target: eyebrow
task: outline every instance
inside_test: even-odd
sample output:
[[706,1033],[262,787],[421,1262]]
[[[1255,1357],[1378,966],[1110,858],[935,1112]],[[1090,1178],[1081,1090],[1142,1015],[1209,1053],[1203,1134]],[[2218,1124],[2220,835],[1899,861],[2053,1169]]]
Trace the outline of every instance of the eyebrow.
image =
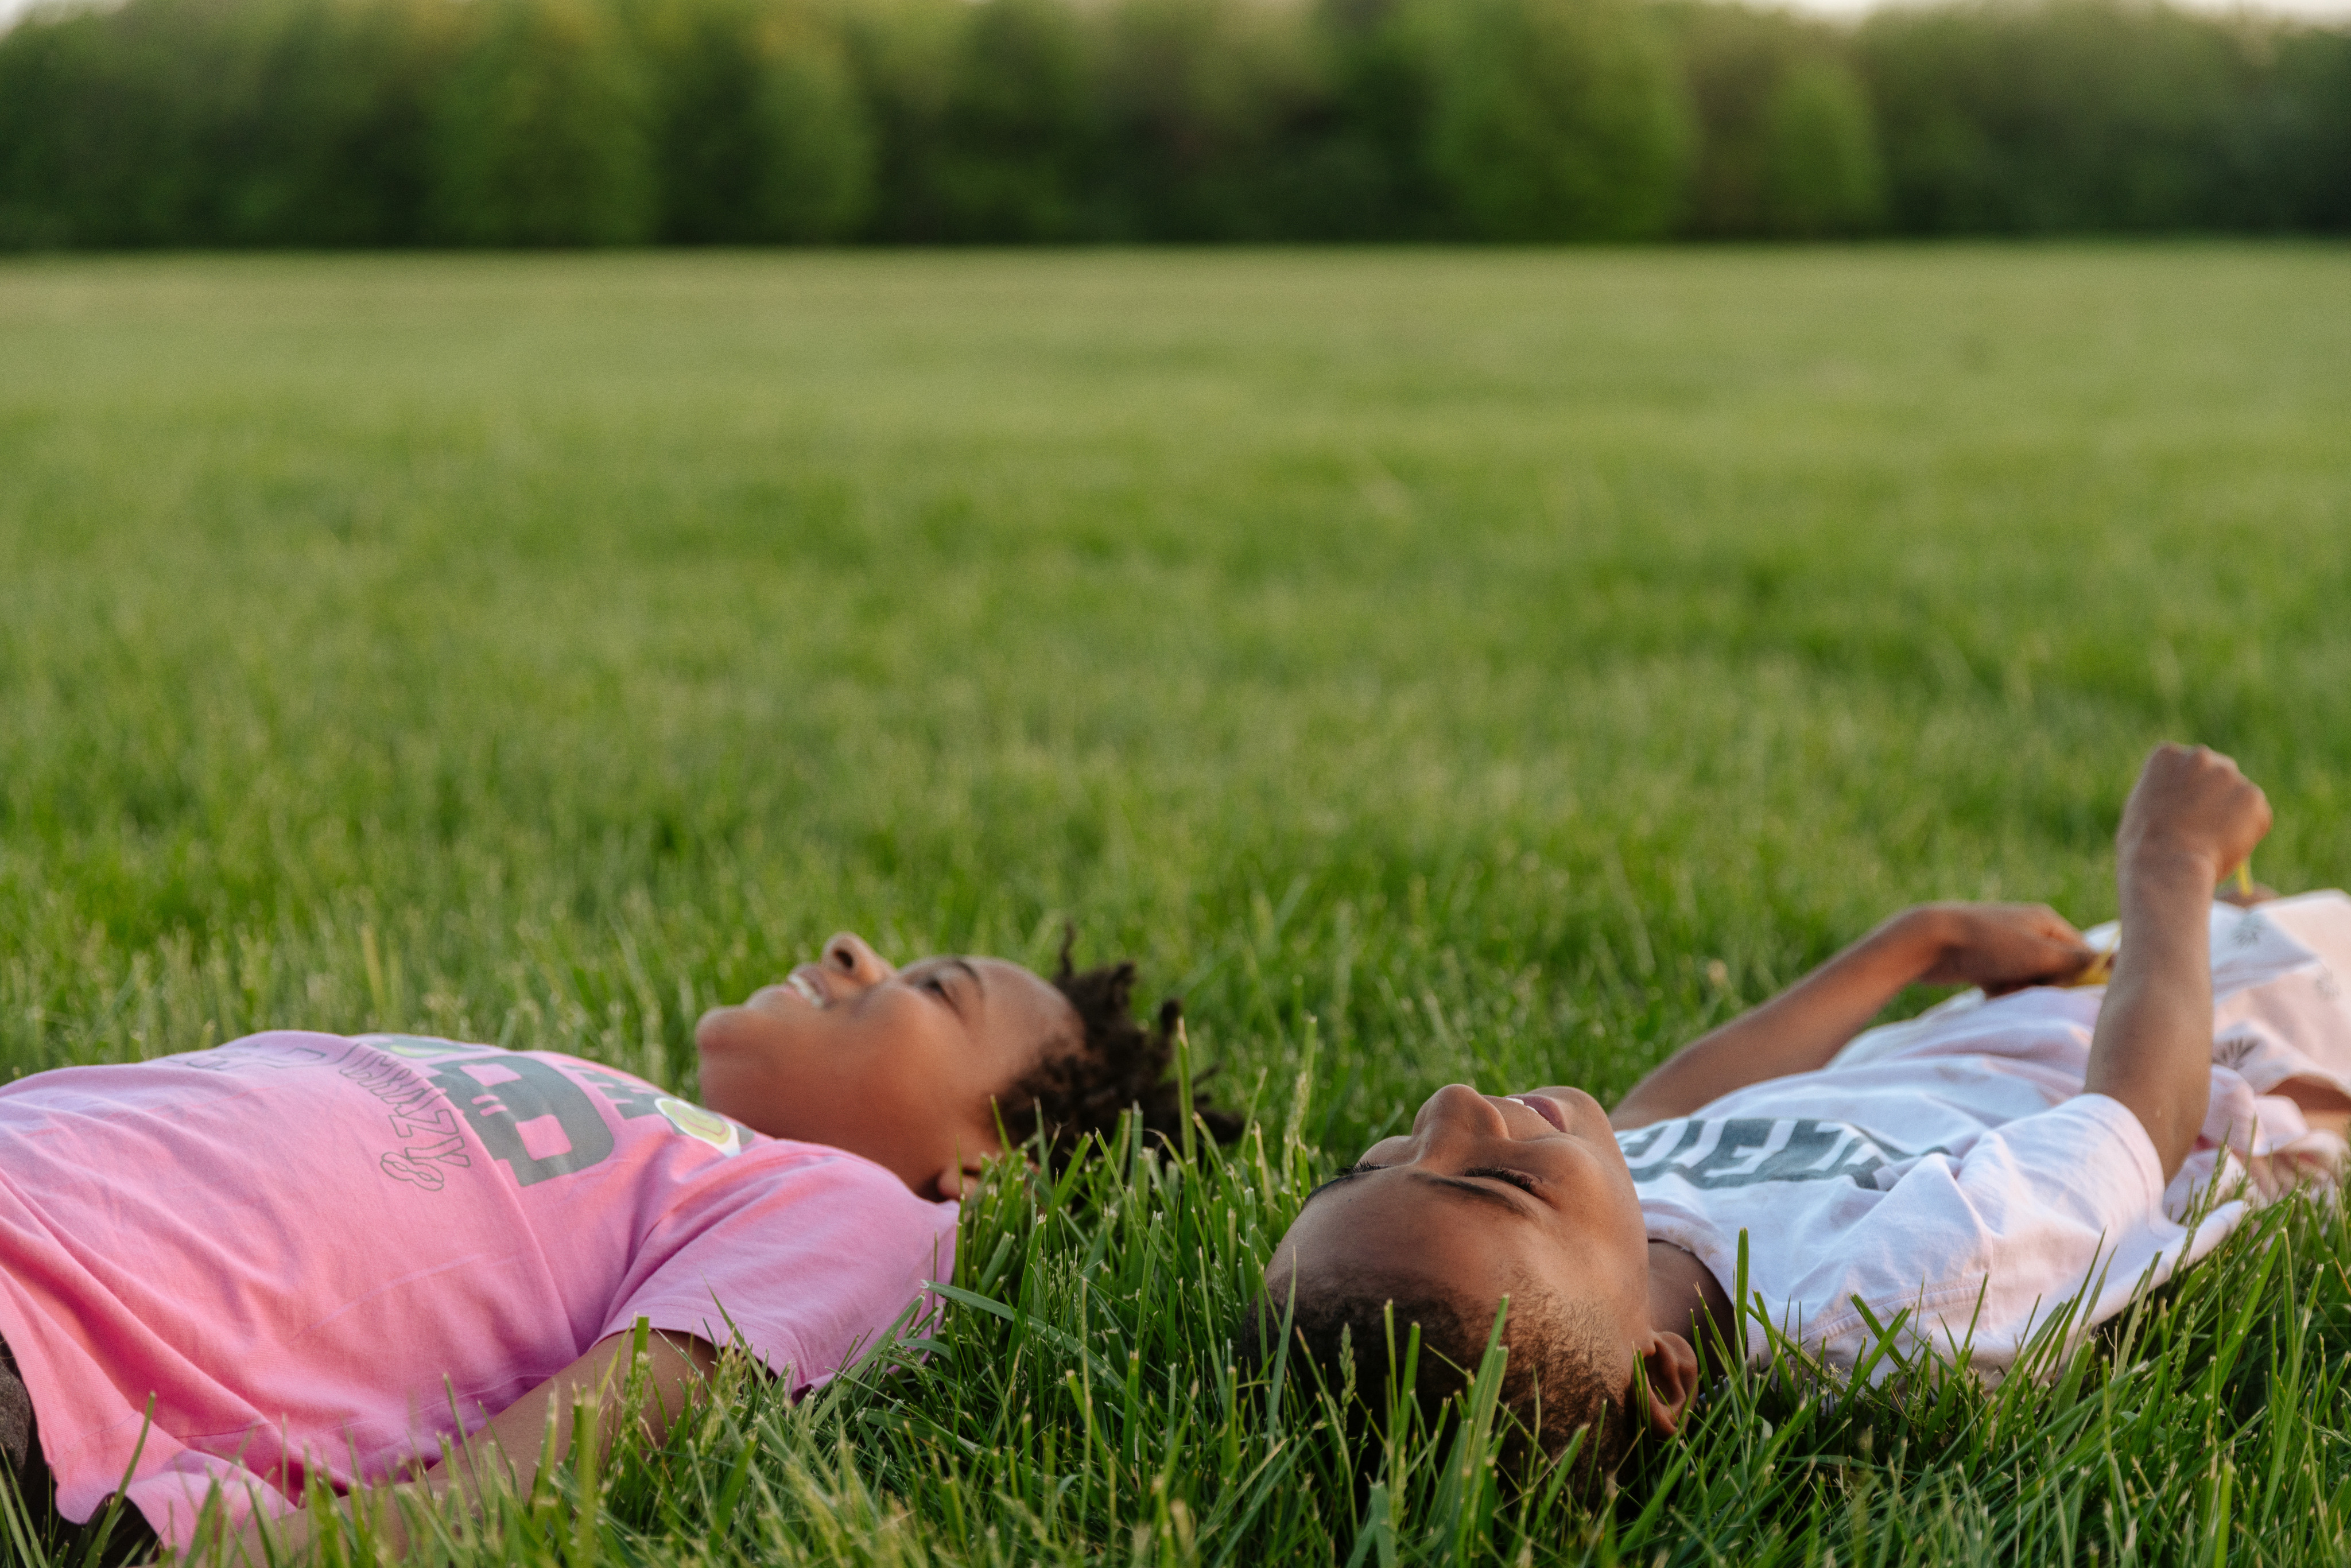
[[1316,1186],[1301,1202],[1301,1209],[1324,1192],[1351,1179],[1389,1167],[1380,1166],[1370,1166],[1359,1164]]

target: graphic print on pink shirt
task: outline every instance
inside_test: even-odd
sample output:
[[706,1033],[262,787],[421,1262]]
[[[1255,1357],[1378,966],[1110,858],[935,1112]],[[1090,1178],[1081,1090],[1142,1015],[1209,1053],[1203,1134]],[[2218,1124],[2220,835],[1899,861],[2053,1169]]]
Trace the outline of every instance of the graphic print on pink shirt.
[[390,1475],[465,1433],[641,1316],[654,1328],[743,1344],[797,1389],[823,1381],[887,1333],[951,1268],[956,1207],[920,1200],[885,1169],[838,1149],[766,1138],[626,1074],[567,1057],[411,1037],[277,1032],[149,1063],[61,1070],[0,1087],[0,1329],[26,1379],[66,1518],[88,1519],[140,1456],[128,1494],[168,1542],[183,1542],[212,1481],[231,1514],[285,1511],[313,1472],[338,1489]]

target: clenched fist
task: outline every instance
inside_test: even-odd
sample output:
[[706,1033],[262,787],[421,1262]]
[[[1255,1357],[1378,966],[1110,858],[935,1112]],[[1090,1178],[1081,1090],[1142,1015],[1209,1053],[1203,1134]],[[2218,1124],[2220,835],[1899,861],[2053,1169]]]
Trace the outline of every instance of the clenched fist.
[[2216,882],[2247,860],[2272,823],[2271,809],[2262,789],[2242,775],[2232,759],[2207,747],[2164,744],[2151,754],[2126,803],[2117,839],[2118,854],[2123,866],[2147,858],[2188,857],[2207,866],[2207,881]]

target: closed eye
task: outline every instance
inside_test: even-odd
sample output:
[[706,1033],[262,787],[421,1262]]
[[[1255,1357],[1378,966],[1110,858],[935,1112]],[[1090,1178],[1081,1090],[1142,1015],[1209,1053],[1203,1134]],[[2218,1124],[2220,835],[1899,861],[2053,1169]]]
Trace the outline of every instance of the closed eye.
[[1538,1185],[1536,1179],[1525,1172],[1503,1167],[1478,1167],[1466,1170],[1462,1173],[1465,1177],[1482,1177],[1499,1181],[1517,1187],[1531,1196],[1536,1193]]
[[[970,995],[984,1002],[987,993],[986,982],[979,971],[967,958],[949,956],[926,964],[918,971],[901,971],[908,984],[928,991],[959,1016],[964,1015],[964,998]],[[960,974],[962,983],[951,987],[948,977]]]
[[960,1017],[962,1009],[955,991],[946,981],[944,968],[925,972],[913,982],[915,987],[929,993]]

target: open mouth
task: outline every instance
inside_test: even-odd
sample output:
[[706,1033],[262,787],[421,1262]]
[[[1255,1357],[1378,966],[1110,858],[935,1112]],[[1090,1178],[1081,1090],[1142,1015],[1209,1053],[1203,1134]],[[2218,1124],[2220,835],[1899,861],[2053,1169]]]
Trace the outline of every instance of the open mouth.
[[1533,1095],[1513,1095],[1505,1097],[1533,1110],[1562,1133],[1567,1131],[1562,1112],[1556,1102],[1547,1097]]
[[786,983],[789,988],[813,1007],[821,1009],[828,1006],[829,999],[813,980],[804,974],[796,972],[788,977]]

